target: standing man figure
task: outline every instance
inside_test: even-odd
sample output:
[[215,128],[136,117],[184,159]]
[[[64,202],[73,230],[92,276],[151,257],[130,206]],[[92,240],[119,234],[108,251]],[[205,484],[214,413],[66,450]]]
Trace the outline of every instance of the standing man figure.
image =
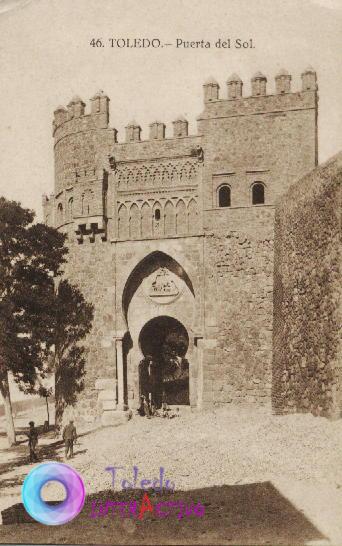
[[[74,440],[76,443],[77,437],[77,433],[74,424],[73,420],[70,420],[68,425],[66,425],[63,431],[63,439],[65,442],[65,457],[66,459],[74,457],[73,456],[73,448]],[[68,456],[68,455],[70,451],[70,456]]]
[[140,416],[144,416],[145,415],[144,404],[145,397],[146,396],[142,395],[140,397],[140,405],[138,409],[138,413]]
[[34,425],[34,421],[30,421],[29,424],[29,431],[27,434],[30,453],[30,462],[35,462],[38,460],[36,452],[36,448],[38,441],[38,432]]
[[144,412],[146,417],[149,419],[151,418],[151,414],[149,402],[147,398],[145,397],[144,396],[143,404]]

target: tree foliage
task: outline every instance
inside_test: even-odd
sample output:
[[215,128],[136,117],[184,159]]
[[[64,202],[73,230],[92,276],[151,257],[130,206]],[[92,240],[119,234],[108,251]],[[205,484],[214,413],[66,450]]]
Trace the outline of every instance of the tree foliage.
[[49,428],[50,422],[50,416],[49,411],[48,398],[53,395],[53,391],[52,387],[46,387],[41,384],[39,384],[37,391],[38,395],[43,398],[45,398],[46,403],[47,415],[47,424]]
[[[0,198],[0,390],[4,399],[7,418],[7,429],[10,443],[14,443],[15,439],[12,415],[8,414],[10,407],[8,376],[9,371],[21,390],[27,393],[37,393],[37,377],[44,377],[51,367],[51,351],[54,355],[53,362],[63,382],[68,388],[68,394],[64,397],[66,402],[74,403],[76,395],[82,387],[82,378],[84,374],[84,354],[82,348],[76,345],[90,329],[92,318],[92,308],[87,304],[78,288],[71,285],[66,280],[60,281],[59,290],[55,290],[55,282],[62,274],[62,267],[66,260],[67,249],[65,245],[65,235],[43,224],[32,224],[35,213],[22,207],[19,203]],[[70,371],[66,369],[70,362]]]
[[86,302],[82,294],[78,288],[69,284],[67,280],[62,280],[59,285],[57,293],[57,298],[55,322],[55,356],[54,360],[55,382],[56,416],[56,422],[57,428],[60,428],[64,409],[68,405],[74,405],[78,394],[84,389],[85,360],[85,348],[79,343],[90,331],[92,323],[94,310],[92,304]]
[[17,203],[0,198],[0,376],[2,380],[9,370],[24,392],[33,392],[35,383],[36,370],[43,371],[44,363],[51,345],[51,325],[49,319],[54,298],[54,285],[53,276],[61,274],[60,267],[64,263],[67,250],[64,245],[65,236],[57,231],[42,224],[30,225],[34,217],[33,212],[23,208]]

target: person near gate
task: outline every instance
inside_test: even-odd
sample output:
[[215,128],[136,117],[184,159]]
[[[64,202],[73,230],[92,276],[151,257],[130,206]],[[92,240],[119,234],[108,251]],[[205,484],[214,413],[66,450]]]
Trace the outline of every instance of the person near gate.
[[63,439],[65,443],[65,457],[66,459],[74,457],[73,456],[73,446],[77,439],[77,434],[76,429],[74,425],[74,421],[70,420],[68,425],[66,425],[63,431]]

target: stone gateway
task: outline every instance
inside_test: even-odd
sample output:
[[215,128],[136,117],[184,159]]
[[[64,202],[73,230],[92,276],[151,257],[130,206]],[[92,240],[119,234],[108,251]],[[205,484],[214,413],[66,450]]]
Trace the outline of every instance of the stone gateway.
[[258,72],[251,80],[252,96],[243,97],[241,80],[235,73],[227,81],[225,98],[219,98],[219,84],[211,78],[203,85],[204,108],[198,119],[197,134],[188,134],[188,121],[182,116],[173,121],[173,138],[166,138],[164,122],[151,122],[149,138],[143,141],[139,124],[133,121],[126,126],[125,142],[118,142],[116,129],[109,127],[109,99],[101,90],[92,98],[90,113],[85,113],[85,103],[77,96],[66,107],[61,106],[54,112],[55,192],[43,200],[45,222],[67,234],[70,251],[65,273],[95,306],[93,330],[86,340],[88,351],[85,387],[77,406],[90,421],[100,415],[103,424],[113,424],[123,410],[139,407],[144,378],[154,368],[155,387],[160,397],[168,376],[161,370],[158,353],[177,336],[182,340],[173,357],[186,364],[177,379],[180,393],[169,387],[173,403],[186,403],[199,409],[228,403],[271,404],[272,390],[273,259],[275,201],[286,193],[290,185],[317,166],[317,88],[315,71],[310,68],[302,73],[302,91],[291,92],[291,76],[284,69],[275,77],[275,94],[266,94],[266,76]]

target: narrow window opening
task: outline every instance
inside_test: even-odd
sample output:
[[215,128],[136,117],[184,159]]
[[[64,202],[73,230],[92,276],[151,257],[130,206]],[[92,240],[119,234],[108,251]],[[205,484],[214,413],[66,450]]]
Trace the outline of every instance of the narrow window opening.
[[160,220],[161,216],[161,214],[160,209],[156,209],[155,212],[155,220],[158,221]]
[[73,218],[73,198],[71,197],[68,202],[68,212],[69,220],[72,220]]
[[61,203],[58,204],[57,213],[57,217],[59,222],[62,222],[63,218],[63,207]]
[[218,199],[218,203],[219,207],[230,207],[231,205],[231,192],[230,187],[225,185],[226,186],[222,186],[219,188]]
[[260,204],[264,204],[265,202],[265,189],[263,184],[258,182],[253,185],[252,190],[252,204],[255,205]]

